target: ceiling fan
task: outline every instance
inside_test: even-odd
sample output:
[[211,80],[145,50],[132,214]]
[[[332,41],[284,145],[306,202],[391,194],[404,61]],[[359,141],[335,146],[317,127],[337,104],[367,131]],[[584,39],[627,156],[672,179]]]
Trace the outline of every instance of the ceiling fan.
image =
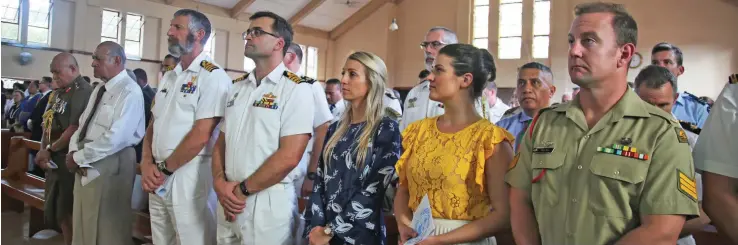
[[359,6],[362,2],[363,1],[353,0],[340,0],[337,2],[343,5],[346,5],[347,7],[352,8]]

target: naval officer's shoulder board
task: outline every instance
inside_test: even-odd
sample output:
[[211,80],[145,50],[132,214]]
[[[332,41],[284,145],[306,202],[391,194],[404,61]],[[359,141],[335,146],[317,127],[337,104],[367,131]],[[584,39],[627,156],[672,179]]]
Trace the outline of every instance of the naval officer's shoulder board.
[[221,68],[212,63],[206,60],[204,60],[200,62],[200,66],[204,69],[210,72],[212,72],[215,70],[219,69]]
[[695,134],[699,135],[701,131],[701,128],[697,127],[699,126],[691,122],[679,120],[679,124],[680,124],[682,128]]
[[287,70],[285,70],[283,74],[286,77],[292,81],[298,84],[303,83],[313,84],[316,81],[313,79],[308,77],[302,76],[304,77],[301,77]]
[[234,84],[238,82],[246,80],[250,74],[251,73],[246,72],[245,74],[233,80],[232,81],[233,85]]

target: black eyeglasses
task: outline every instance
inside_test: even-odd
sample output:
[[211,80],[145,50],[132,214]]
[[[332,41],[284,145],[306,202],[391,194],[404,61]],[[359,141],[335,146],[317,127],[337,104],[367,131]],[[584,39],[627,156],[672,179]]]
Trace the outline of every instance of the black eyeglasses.
[[434,49],[439,49],[443,46],[447,44],[438,41],[434,41],[432,42],[421,42],[420,44],[420,48],[423,49],[424,49],[429,46]]
[[242,36],[243,40],[246,40],[248,35],[250,35],[253,37],[259,37],[265,34],[267,34],[276,38],[280,38],[278,36],[272,33],[267,32],[260,28],[250,28],[252,29],[247,29],[246,31],[242,33]]

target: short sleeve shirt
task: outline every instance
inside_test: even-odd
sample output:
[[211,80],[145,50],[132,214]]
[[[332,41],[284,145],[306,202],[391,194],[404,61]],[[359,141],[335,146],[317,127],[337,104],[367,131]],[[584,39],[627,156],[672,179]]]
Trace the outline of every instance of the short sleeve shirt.
[[543,244],[612,244],[638,226],[643,215],[684,215],[692,217],[699,214],[694,168],[685,132],[671,115],[643,101],[630,89],[625,94],[607,114],[589,130],[577,96],[572,102],[541,110],[525,134],[518,153],[511,164],[505,179],[512,187],[524,191],[530,195],[541,238]]
[[714,173],[733,178],[738,178],[738,152],[734,149],[738,142],[738,129],[736,119],[738,116],[738,84],[734,83],[732,84],[727,84],[715,102],[711,110],[710,115],[701,131],[699,139],[694,149],[694,156],[696,168],[702,171]]
[[[234,181],[242,181],[252,174],[272,155],[278,150],[280,137],[302,134],[312,134],[314,130],[315,103],[304,103],[314,101],[314,97],[310,82],[305,82],[294,74],[286,70],[285,65],[281,63],[258,84],[253,74],[248,75],[245,80],[236,82],[233,87],[228,93],[225,114],[220,130],[226,135],[225,166],[225,172],[227,179]],[[286,183],[293,183],[295,175],[291,173],[281,182]]]
[[409,125],[414,122],[425,118],[438,116],[442,115],[445,111],[442,103],[429,99],[430,90],[429,89],[429,81],[424,81],[411,89],[408,94],[405,100],[404,107],[400,124],[400,130],[404,130]]
[[[232,85],[232,81],[225,71],[219,67],[206,53],[200,53],[188,67],[183,68],[181,62],[172,70],[165,73],[160,83],[152,105],[152,115],[154,119],[152,143],[152,153],[156,161],[163,161],[170,155],[192,128],[197,120],[211,118],[222,117],[225,111],[226,95]],[[210,155],[215,141],[211,140],[198,155]]]

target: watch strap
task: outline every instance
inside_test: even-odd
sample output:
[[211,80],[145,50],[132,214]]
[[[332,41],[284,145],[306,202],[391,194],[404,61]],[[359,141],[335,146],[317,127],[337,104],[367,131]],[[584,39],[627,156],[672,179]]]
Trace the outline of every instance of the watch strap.
[[239,187],[241,191],[244,195],[248,197],[248,196],[252,195],[251,194],[248,190],[246,186],[246,180],[242,181],[239,185]]

